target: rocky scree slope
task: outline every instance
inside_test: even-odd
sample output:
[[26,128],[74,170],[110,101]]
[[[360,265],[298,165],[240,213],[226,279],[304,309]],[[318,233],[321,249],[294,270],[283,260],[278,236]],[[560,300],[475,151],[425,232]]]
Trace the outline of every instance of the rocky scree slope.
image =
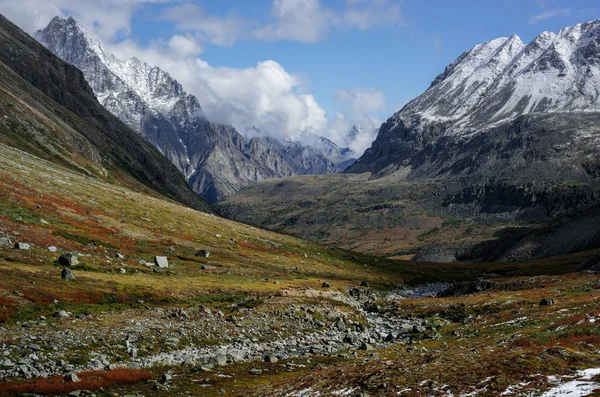
[[101,103],[112,113],[158,148],[185,176],[193,190],[210,202],[215,202],[247,185],[262,179],[287,177],[299,173],[332,172],[336,170],[335,165],[320,152],[313,149],[308,160],[319,165],[314,166],[296,161],[294,155],[283,159],[281,151],[273,150],[272,144],[255,137],[247,142],[233,127],[209,122],[204,116],[200,103],[196,97],[185,92],[182,86],[167,73],[159,68],[150,66],[134,57],[123,62],[115,56],[81,25],[72,18],[55,17],[45,29],[36,32],[36,38],[60,58],[78,67],[83,73]]
[[[434,179],[459,181],[466,189],[464,193],[447,197],[446,204],[468,205],[468,212],[507,212],[524,209],[530,215],[530,207],[538,207],[534,197],[542,192],[546,195],[555,185],[570,184],[577,197],[583,189],[597,189],[600,107],[600,20],[561,29],[558,33],[545,32],[526,45],[515,35],[481,44],[462,54],[435,79],[427,91],[412,101],[383,124],[373,145],[347,172],[354,173],[370,172],[376,178],[391,174],[406,180]],[[556,198],[560,201],[572,192],[560,191]],[[544,207],[537,215],[547,217],[549,210]],[[518,189],[529,194],[510,194]],[[491,191],[502,192],[495,196],[486,193]]]
[[1,138],[3,142],[98,177],[169,197],[193,208],[210,211],[209,206],[190,190],[178,171],[157,150],[102,107],[95,98],[92,90],[79,70],[61,60],[4,17],[0,15],[0,93],[2,100],[0,107],[3,116],[0,122]]

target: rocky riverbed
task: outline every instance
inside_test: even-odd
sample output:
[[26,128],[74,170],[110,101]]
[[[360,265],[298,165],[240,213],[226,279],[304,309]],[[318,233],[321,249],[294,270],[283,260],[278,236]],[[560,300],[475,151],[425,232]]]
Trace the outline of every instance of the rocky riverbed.
[[65,312],[58,312],[56,318],[45,318],[0,329],[1,354],[0,359],[0,379],[13,378],[33,378],[91,370],[183,365],[209,370],[213,367],[245,361],[262,360],[273,362],[278,360],[297,357],[338,355],[350,357],[360,350],[368,350],[396,343],[408,343],[415,339],[436,337],[435,327],[420,320],[400,317],[378,311],[376,302],[384,300],[392,301],[438,289],[434,286],[415,290],[399,290],[384,294],[371,292],[368,288],[353,288],[345,294],[333,291],[301,290],[285,290],[283,295],[262,299],[255,298],[218,310],[203,306],[180,308],[142,307],[117,313],[79,314],[75,316]]

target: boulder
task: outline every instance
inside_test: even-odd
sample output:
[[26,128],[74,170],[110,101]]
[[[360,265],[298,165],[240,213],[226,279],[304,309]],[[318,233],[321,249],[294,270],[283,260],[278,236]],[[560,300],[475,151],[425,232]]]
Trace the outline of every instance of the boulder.
[[11,241],[8,237],[0,237],[0,246],[11,247],[13,245]]
[[541,300],[539,304],[541,306],[547,306],[554,305],[555,303],[554,299],[550,298],[545,298]]
[[367,351],[368,350],[372,350],[372,346],[364,342],[362,343],[361,344],[359,348],[361,350]]
[[163,256],[155,256],[154,261],[155,265],[159,267],[160,268],[168,268],[169,266],[169,265],[167,257]]
[[268,354],[263,357],[264,361],[268,363],[276,363],[278,362],[278,358],[274,355],[270,354]]
[[63,266],[68,267],[74,266],[80,263],[76,255],[72,253],[67,253],[63,254],[58,258],[59,264]]
[[346,330],[346,325],[342,319],[339,319],[336,323],[335,325],[337,329],[341,332],[347,331]]
[[27,243],[25,243],[19,242],[15,244],[15,248],[21,250],[28,250],[30,249],[30,245]]
[[67,382],[79,382],[80,380],[76,374],[74,373],[69,373],[71,374],[67,374],[64,378],[64,381]]
[[330,283],[326,282],[323,282],[322,284],[322,288],[329,288],[331,287]]
[[209,364],[214,365],[218,365],[222,366],[227,364],[227,356],[224,354],[217,354],[210,359]]
[[361,283],[361,287],[369,287],[369,285],[367,281],[362,281]]
[[55,313],[54,313],[53,317],[58,318],[65,318],[69,317],[69,315],[66,311],[62,310],[59,311]]
[[201,268],[203,270],[213,270],[217,269],[217,267],[212,265],[202,265]]
[[50,246],[47,248],[49,252],[53,252],[53,253],[58,251],[57,247],[53,246]]
[[66,268],[62,270],[61,274],[61,278],[68,281],[75,279],[75,277],[70,269]]
[[351,344],[355,344],[358,342],[358,338],[356,335],[348,333],[349,334],[346,334],[343,340],[346,343]]
[[205,258],[209,258],[210,256],[210,250],[199,250],[196,254],[196,256]]

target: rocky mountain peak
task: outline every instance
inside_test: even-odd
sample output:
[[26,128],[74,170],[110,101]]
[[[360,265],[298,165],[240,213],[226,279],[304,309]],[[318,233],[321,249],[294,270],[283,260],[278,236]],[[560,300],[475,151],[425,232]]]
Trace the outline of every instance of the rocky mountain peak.
[[[483,139],[480,135],[501,129],[525,116],[557,120],[563,114],[600,112],[600,20],[563,28],[558,33],[544,32],[525,45],[518,36],[503,37],[480,44],[465,52],[445,68],[444,72],[435,78],[431,86],[383,124],[373,146],[350,168],[352,172],[370,171],[387,174],[397,170],[411,163],[409,175],[415,175],[416,168],[424,170],[413,161],[428,152],[430,165],[426,175],[444,173],[449,166],[467,171],[468,159],[458,160],[467,153],[453,153],[454,161],[463,165],[439,164],[436,172],[431,164],[439,159],[437,145],[443,145],[446,151],[455,144],[463,145],[476,139]],[[507,159],[512,159],[516,152],[513,147],[512,152],[501,154]],[[498,172],[489,171],[490,176],[497,176]]]
[[233,127],[209,122],[204,116],[199,100],[195,96],[187,94],[181,84],[160,68],[146,63],[134,57],[124,61],[119,59],[84,27],[72,18],[54,17],[47,27],[37,32],[35,37],[56,55],[80,69],[102,105],[129,126],[153,144],[184,174],[192,188],[209,202],[217,201],[249,184],[265,178],[280,178],[302,173],[325,173],[338,171],[335,165],[328,157],[329,152],[334,158],[339,148],[335,144],[314,138],[314,143],[319,145],[318,149],[304,150],[301,163],[298,156],[289,156],[284,160],[284,152],[258,140],[247,142]]

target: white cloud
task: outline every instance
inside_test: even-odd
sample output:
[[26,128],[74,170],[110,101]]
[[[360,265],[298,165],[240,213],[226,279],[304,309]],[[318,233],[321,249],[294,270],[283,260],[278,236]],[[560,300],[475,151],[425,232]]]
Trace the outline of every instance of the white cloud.
[[568,15],[570,13],[570,9],[566,8],[559,9],[557,8],[552,8],[554,9],[549,9],[542,12],[536,15],[532,16],[529,20],[529,24],[534,24],[538,22],[558,16],[564,15]]
[[359,114],[377,112],[385,110],[385,96],[383,91],[366,89],[344,89],[336,91],[333,95],[333,99],[337,101],[345,108],[355,114]]
[[178,29],[188,31],[193,31],[202,42],[224,46],[231,46],[244,35],[251,22],[233,13],[231,13],[225,17],[219,17],[206,14],[199,5],[188,3],[165,9],[162,14],[162,18],[175,23]]
[[272,14],[274,21],[271,23],[257,30],[255,34],[257,38],[270,41],[285,40],[290,40],[308,43],[317,42],[326,34],[335,15],[322,7],[319,0],[274,0]]
[[[343,146],[347,146],[360,155],[370,144],[375,137],[374,130],[381,124],[381,120],[366,113],[385,109],[385,100],[382,92],[370,90],[340,90],[336,95],[340,104],[340,110],[329,120],[325,111],[317,102],[313,95],[298,92],[304,83],[300,77],[285,70],[278,62],[271,60],[260,62],[254,67],[245,68],[213,67],[201,59],[192,56],[182,57],[177,48],[173,48],[170,42],[155,42],[149,47],[143,48],[128,40],[109,47],[120,58],[135,56],[153,65],[157,65],[167,71],[182,84],[187,91],[198,97],[205,114],[211,121],[233,125],[239,131],[244,134],[249,127],[255,127],[263,134],[278,138],[293,136],[303,132],[322,135]],[[360,124],[365,132],[352,141],[348,139],[348,133],[354,124]]]
[[181,35],[174,35],[168,42],[168,47],[173,51],[174,55],[182,57],[192,57],[200,55],[202,51],[202,48],[198,42],[188,35],[183,36]]
[[272,21],[266,25],[256,30],[254,35],[259,39],[271,41],[286,40],[308,43],[317,42],[325,37],[332,28],[366,30],[387,25],[405,26],[402,17],[400,5],[390,0],[347,0],[345,7],[339,10],[333,10],[323,6],[319,0],[273,0]]
[[0,5],[0,12],[27,32],[32,33],[46,26],[53,17],[58,15],[65,16],[72,16],[86,26],[94,27],[94,32],[103,40],[112,40],[119,34],[127,35],[130,31],[131,18],[136,10],[143,5],[153,3],[168,3],[175,0],[53,0],[27,0],[11,1],[1,0]]

